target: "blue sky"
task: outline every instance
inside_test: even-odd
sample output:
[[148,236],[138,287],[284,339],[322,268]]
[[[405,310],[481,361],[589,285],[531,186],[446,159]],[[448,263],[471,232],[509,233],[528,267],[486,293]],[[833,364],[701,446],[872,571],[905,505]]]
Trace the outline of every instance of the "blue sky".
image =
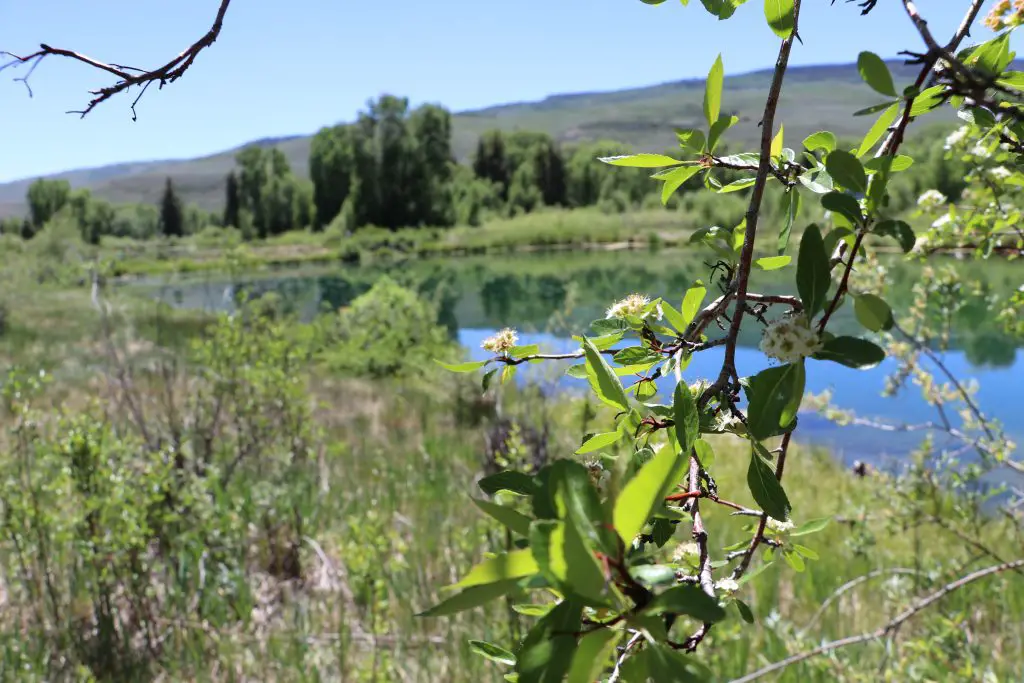
[[[201,55],[186,77],[160,91],[151,89],[138,107],[139,121],[130,120],[131,95],[109,100],[83,120],[63,112],[80,108],[89,100],[87,90],[111,83],[101,72],[52,57],[35,71],[31,100],[11,69],[0,74],[0,105],[5,129],[0,138],[0,181],[119,162],[206,155],[263,137],[313,132],[323,125],[352,119],[368,99],[386,91],[410,97],[413,102],[437,101],[456,111],[504,102],[539,99],[553,93],[612,89],[703,76],[720,50],[729,74],[771,66],[779,43],[764,22],[761,0],[749,0],[730,21],[718,22],[694,0],[685,8],[673,0],[652,7],[635,0],[519,0],[513,3],[472,0],[362,0],[233,0],[219,42]],[[165,61],[207,30],[218,0],[30,0],[0,3],[0,49],[28,54],[41,42],[84,52],[100,60],[151,68]],[[793,50],[792,64],[851,62],[862,48],[890,57],[900,49],[920,47],[920,41],[896,0],[884,0],[868,18],[843,1],[807,0],[800,22],[804,43]],[[958,24],[965,0],[918,0],[936,35],[946,38]],[[974,36],[980,40],[992,34],[979,25]]]

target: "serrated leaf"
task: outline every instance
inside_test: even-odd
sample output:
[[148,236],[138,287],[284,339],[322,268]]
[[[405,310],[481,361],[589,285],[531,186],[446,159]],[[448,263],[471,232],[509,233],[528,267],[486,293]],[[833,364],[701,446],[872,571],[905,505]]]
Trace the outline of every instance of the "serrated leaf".
[[482,361],[468,362],[456,364],[448,364],[435,359],[437,364],[452,372],[463,373],[473,372],[480,369],[490,362],[489,360]]
[[478,499],[471,498],[474,504],[483,512],[493,518],[512,531],[525,537],[529,536],[530,525],[532,520],[528,517],[511,508]]
[[827,153],[836,149],[837,143],[836,136],[832,133],[828,131],[818,131],[805,138],[803,142],[805,148],[811,151],[823,150]]
[[661,593],[644,610],[644,614],[662,614],[666,613],[683,614],[708,623],[719,621],[725,618],[725,611],[718,603],[716,599],[707,594],[697,586],[691,585],[680,585]]
[[584,454],[599,450],[615,444],[621,439],[623,435],[621,431],[617,430],[612,432],[594,434],[575,451],[576,455]]
[[747,475],[748,486],[755,501],[766,514],[780,521],[785,521],[789,516],[791,505],[781,484],[776,477],[773,469],[766,458],[767,453],[761,454],[765,449],[759,442],[752,442],[751,457]]
[[637,473],[626,483],[615,502],[613,514],[614,527],[622,540],[628,547],[646,523],[655,507],[661,504],[665,496],[675,483],[672,478],[680,458],[671,447],[663,447],[653,458],[642,466]]
[[724,75],[724,67],[720,53],[712,66],[706,79],[703,108],[709,128],[719,120],[721,106]]
[[483,605],[512,591],[518,586],[518,579],[511,579],[490,584],[476,586],[463,590],[431,608],[415,615],[419,617],[430,617],[447,616]]
[[771,29],[779,38],[786,39],[791,36],[795,26],[795,8],[793,0],[765,0],[764,10],[768,24]]
[[683,454],[688,455],[694,443],[700,436],[700,429],[699,410],[696,402],[690,390],[685,382],[678,382],[674,391],[673,406],[674,431]]
[[892,77],[886,64],[879,56],[871,52],[865,51],[859,54],[857,62],[858,70],[863,80],[873,89],[881,94],[895,97],[897,94]]
[[899,104],[893,104],[882,113],[866,134],[861,143],[856,154],[857,157],[861,157],[871,150],[874,146],[882,137],[897,117],[899,112]]
[[494,644],[485,641],[475,640],[469,640],[468,643],[471,651],[482,656],[487,659],[506,666],[514,666],[516,662],[516,658],[514,654]]
[[597,396],[605,403],[622,411],[628,411],[629,403],[622,385],[608,363],[589,338],[584,337],[583,343],[588,369],[588,379]]
[[826,169],[834,181],[838,182],[844,187],[855,192],[864,192],[867,188],[867,177],[861,162],[851,153],[837,149],[829,153],[825,160]]
[[523,549],[500,554],[483,561],[471,569],[469,573],[452,587],[466,588],[494,583],[510,579],[517,579],[536,573],[539,569],[529,549]]
[[614,156],[608,157],[600,157],[599,161],[611,165],[616,166],[642,168],[659,168],[679,165],[684,162],[662,154],[644,153],[639,154]]
[[864,327],[873,332],[891,329],[894,321],[892,311],[888,304],[881,298],[871,293],[863,293],[855,298],[855,314],[858,320]]
[[876,366],[885,359],[885,351],[874,343],[864,339],[850,336],[838,336],[825,341],[821,350],[814,354],[815,359],[835,362],[856,369],[869,369]]
[[766,368],[747,381],[746,391],[749,403],[748,410],[747,430],[754,439],[763,439],[778,435],[780,431],[790,425],[802,398],[805,378],[802,364],[798,363]]
[[797,288],[808,320],[812,320],[817,313],[824,307],[831,278],[829,256],[825,251],[821,233],[817,226],[812,224],[805,231],[800,244],[796,274]]
[[788,255],[780,255],[782,256],[765,257],[755,260],[754,265],[758,268],[765,271],[771,271],[780,269],[790,264],[792,257]]

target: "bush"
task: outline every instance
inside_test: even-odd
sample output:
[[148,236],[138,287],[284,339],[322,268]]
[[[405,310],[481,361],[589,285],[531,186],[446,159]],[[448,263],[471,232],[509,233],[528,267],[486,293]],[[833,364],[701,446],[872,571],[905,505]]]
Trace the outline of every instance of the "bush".
[[376,377],[415,375],[433,367],[433,359],[449,352],[450,342],[445,328],[438,324],[438,314],[436,308],[413,291],[400,286],[388,277],[383,277],[367,292],[356,298],[351,305],[340,310],[325,341],[329,346],[323,357],[331,369],[348,374]]

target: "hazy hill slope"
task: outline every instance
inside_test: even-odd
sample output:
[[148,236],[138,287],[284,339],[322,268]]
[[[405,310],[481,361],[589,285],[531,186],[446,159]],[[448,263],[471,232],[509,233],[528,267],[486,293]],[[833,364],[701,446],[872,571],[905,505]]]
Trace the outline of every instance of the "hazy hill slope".
[[[459,159],[468,159],[480,133],[490,128],[544,130],[566,143],[604,138],[620,140],[638,150],[662,150],[674,146],[673,127],[703,126],[702,102],[703,80],[694,79],[625,90],[555,95],[538,102],[513,103],[459,113],[454,117],[454,149]],[[233,166],[236,148],[205,157],[187,160],[145,161],[69,171],[53,176],[67,179],[76,187],[85,187],[114,202],[157,202],[167,175],[186,199],[213,210],[222,204],[224,177]],[[785,123],[787,140],[792,142],[825,127],[841,135],[862,135],[872,123],[873,117],[853,117],[851,112],[883,100],[862,83],[854,64],[793,67],[788,73],[777,120]],[[726,78],[723,108],[740,116],[741,122],[728,134],[728,140],[752,144],[760,137],[758,122],[771,75],[770,69]],[[256,141],[251,144],[276,145],[285,152],[297,174],[307,174],[310,135]],[[0,216],[23,211],[24,194],[32,178],[0,185]],[[898,84],[907,84],[916,72],[899,62],[888,63]],[[946,109],[928,119],[951,119],[953,114]]]

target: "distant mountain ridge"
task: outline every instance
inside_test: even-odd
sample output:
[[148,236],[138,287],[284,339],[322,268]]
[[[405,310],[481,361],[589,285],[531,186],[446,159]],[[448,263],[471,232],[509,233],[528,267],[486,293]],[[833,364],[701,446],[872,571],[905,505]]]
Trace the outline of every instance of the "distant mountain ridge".
[[[613,91],[554,94],[540,101],[507,103],[453,115],[453,148],[458,159],[468,159],[480,134],[490,128],[542,130],[567,143],[598,139],[616,139],[639,151],[662,150],[675,146],[673,127],[704,127],[702,104],[704,79],[690,79]],[[234,155],[243,147],[255,144],[276,146],[283,151],[297,174],[307,175],[311,135],[266,137],[239,147],[193,159],[140,161],[65,171],[47,177],[67,179],[75,188],[85,188],[113,202],[158,202],[166,177],[171,177],[183,198],[210,210],[222,206],[225,176],[234,166]],[[842,136],[861,136],[873,122],[873,117],[853,117],[851,113],[884,99],[864,85],[854,63],[790,67],[786,76],[786,85],[776,118],[785,124],[787,139],[792,142],[824,127]],[[727,140],[748,144],[756,143],[760,134],[757,124],[773,71],[764,69],[725,78],[723,108],[739,116],[741,122],[727,134]],[[0,184],[0,216],[23,213],[25,192],[35,177]],[[917,75],[917,68],[895,60],[887,62],[897,84],[906,84]],[[952,120],[952,112],[947,109],[930,116],[930,120]],[[1017,61],[1015,68],[1024,68],[1024,61]]]

